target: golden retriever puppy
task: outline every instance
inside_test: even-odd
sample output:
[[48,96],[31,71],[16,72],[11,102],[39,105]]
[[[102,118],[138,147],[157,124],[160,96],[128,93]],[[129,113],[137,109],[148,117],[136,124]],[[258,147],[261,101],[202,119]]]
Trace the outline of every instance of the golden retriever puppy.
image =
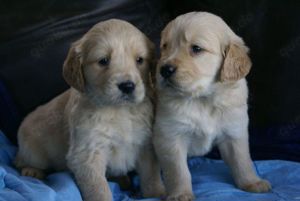
[[162,32],[161,41],[161,56],[156,71],[158,101],[154,129],[154,145],[162,170],[168,196],[167,200],[177,200],[184,201],[193,199],[191,179],[187,164],[187,157],[203,155],[210,151],[214,145],[218,146],[223,158],[230,167],[236,185],[241,189],[251,192],[266,192],[270,190],[270,184],[256,175],[249,153],[248,138],[248,127],[247,100],[248,92],[245,78],[251,67],[251,62],[247,54],[248,50],[242,39],[235,34],[225,23],[222,19],[212,14],[204,12],[192,12],[178,17],[169,23]]
[[153,62],[154,46],[139,30],[132,25],[124,21],[112,19],[97,24],[80,39],[72,44],[63,67],[63,76],[71,88],[44,105],[38,108],[26,117],[19,129],[18,138],[20,148],[15,161],[17,167],[21,169],[22,175],[29,176],[42,177],[47,170],[62,170],[68,168],[73,172],[85,201],[110,201],[112,197],[106,177],[123,175],[136,168],[141,180],[141,189],[145,197],[160,196],[164,191],[160,176],[160,169],[156,161],[152,144],[153,107],[151,101],[151,91],[149,79],[149,73],[150,67]]

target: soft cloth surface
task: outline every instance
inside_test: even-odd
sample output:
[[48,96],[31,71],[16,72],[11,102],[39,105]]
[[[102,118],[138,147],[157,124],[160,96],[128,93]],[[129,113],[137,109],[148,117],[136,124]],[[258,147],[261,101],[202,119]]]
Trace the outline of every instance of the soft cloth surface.
[[[198,200],[213,201],[286,201],[300,201],[300,163],[285,161],[258,161],[254,163],[258,174],[272,183],[273,188],[270,193],[260,194],[248,193],[237,189],[234,185],[227,166],[221,161],[202,158],[193,158],[189,160],[189,165],[193,180],[193,190]],[[0,132],[0,200],[11,201],[23,201],[27,200],[34,201],[78,201],[82,200],[78,189],[70,173],[66,172],[57,173],[49,175],[46,180],[42,181],[33,178],[20,176],[13,166],[12,161],[16,152],[17,148],[10,143],[3,133]],[[129,198],[128,193],[123,192],[119,189],[118,185],[114,183],[110,183],[111,190],[115,201],[123,201],[136,200],[153,201],[158,199],[137,199]]]

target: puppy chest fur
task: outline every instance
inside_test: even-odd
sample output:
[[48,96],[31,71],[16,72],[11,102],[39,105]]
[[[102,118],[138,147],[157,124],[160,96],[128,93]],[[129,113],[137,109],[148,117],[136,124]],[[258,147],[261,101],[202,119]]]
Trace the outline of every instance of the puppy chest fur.
[[[159,133],[160,135],[164,135],[172,141],[172,140],[180,138],[180,140],[186,147],[189,156],[197,156],[205,154],[211,150],[212,146],[223,140],[226,137],[238,137],[243,135],[244,129],[247,128],[248,121],[246,100],[247,98],[247,94],[237,95],[241,88],[246,88],[246,83],[244,80],[239,83],[238,87],[234,87],[231,89],[218,92],[212,96],[208,97],[194,98],[175,98],[167,96],[161,96],[158,106],[155,128]],[[228,99],[228,96],[235,96],[237,99]]]
[[152,120],[148,117],[136,110],[139,109],[134,109],[131,111],[120,111],[120,114],[115,113],[115,120],[108,130],[108,132],[112,137],[109,147],[109,154],[110,160],[108,160],[108,167],[107,174],[115,176],[123,174],[134,169],[140,151],[144,145],[150,142],[151,128],[151,124]]
[[217,113],[212,107],[208,107],[200,101],[195,101],[191,100],[187,101],[175,100],[162,107],[159,106],[157,117],[157,122],[156,127],[160,130],[159,134],[160,133],[167,135],[171,138],[181,138],[180,142],[184,142],[188,149],[188,153],[190,156],[195,155],[202,155],[208,152],[211,148],[213,142],[217,136],[220,131],[220,125],[218,125],[218,119],[220,118]]
[[[70,151],[68,157],[76,161],[76,157],[69,156],[71,155],[75,156],[79,154],[93,153],[97,151],[106,156],[107,170],[107,175],[112,176],[116,176],[126,174],[126,172],[133,170],[136,166],[137,159],[140,152],[141,148],[150,142],[152,115],[152,106],[150,100],[147,99],[136,106],[128,107],[105,107],[96,109],[90,108],[87,110],[91,112],[86,112],[83,117],[79,118],[79,122],[76,121],[72,122],[79,125],[76,132],[72,133],[72,140],[77,143],[71,143]],[[77,116],[81,113],[75,109],[74,114]],[[88,155],[87,158],[87,163],[89,162]],[[87,153],[86,150],[90,150]]]

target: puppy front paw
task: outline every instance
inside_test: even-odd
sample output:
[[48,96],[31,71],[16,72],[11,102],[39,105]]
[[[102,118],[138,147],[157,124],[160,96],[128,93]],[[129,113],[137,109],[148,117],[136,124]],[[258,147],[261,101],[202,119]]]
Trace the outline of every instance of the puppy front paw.
[[173,196],[171,195],[167,197],[166,201],[193,201],[195,199],[193,194],[189,193],[183,193],[185,194],[181,194]]
[[143,196],[146,198],[158,198],[165,197],[166,194],[164,186],[161,184],[156,184],[158,185],[154,185],[150,186],[143,191]]
[[38,179],[43,180],[46,176],[44,172],[42,170],[30,167],[24,167],[26,168],[22,168],[21,173],[22,176],[28,176],[33,177]]
[[241,189],[249,192],[258,193],[262,193],[269,192],[271,189],[271,184],[266,180],[260,180],[260,181],[250,184],[248,184],[242,187]]

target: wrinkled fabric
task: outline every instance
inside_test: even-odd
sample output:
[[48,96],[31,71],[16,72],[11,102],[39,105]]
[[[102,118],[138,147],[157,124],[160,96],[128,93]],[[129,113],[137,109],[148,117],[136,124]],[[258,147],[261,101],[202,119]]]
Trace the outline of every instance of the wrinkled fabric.
[[[262,177],[270,181],[273,187],[270,193],[257,194],[245,192],[236,188],[230,175],[228,167],[222,161],[196,157],[189,159],[188,163],[192,175],[193,185],[193,190],[197,198],[196,200],[216,201],[287,201],[300,200],[300,163],[294,162],[276,160],[262,161],[256,161],[254,164],[258,174]],[[69,172],[61,172],[52,174],[42,181],[34,178],[21,176],[12,165],[12,161],[15,155],[17,148],[11,144],[4,134],[0,132],[0,200],[7,201],[78,201],[82,200],[80,193],[72,176]],[[122,192],[117,184],[110,182],[110,188],[113,193],[114,201],[126,201],[135,200],[154,201],[159,199],[154,199],[130,198],[128,192]]]

